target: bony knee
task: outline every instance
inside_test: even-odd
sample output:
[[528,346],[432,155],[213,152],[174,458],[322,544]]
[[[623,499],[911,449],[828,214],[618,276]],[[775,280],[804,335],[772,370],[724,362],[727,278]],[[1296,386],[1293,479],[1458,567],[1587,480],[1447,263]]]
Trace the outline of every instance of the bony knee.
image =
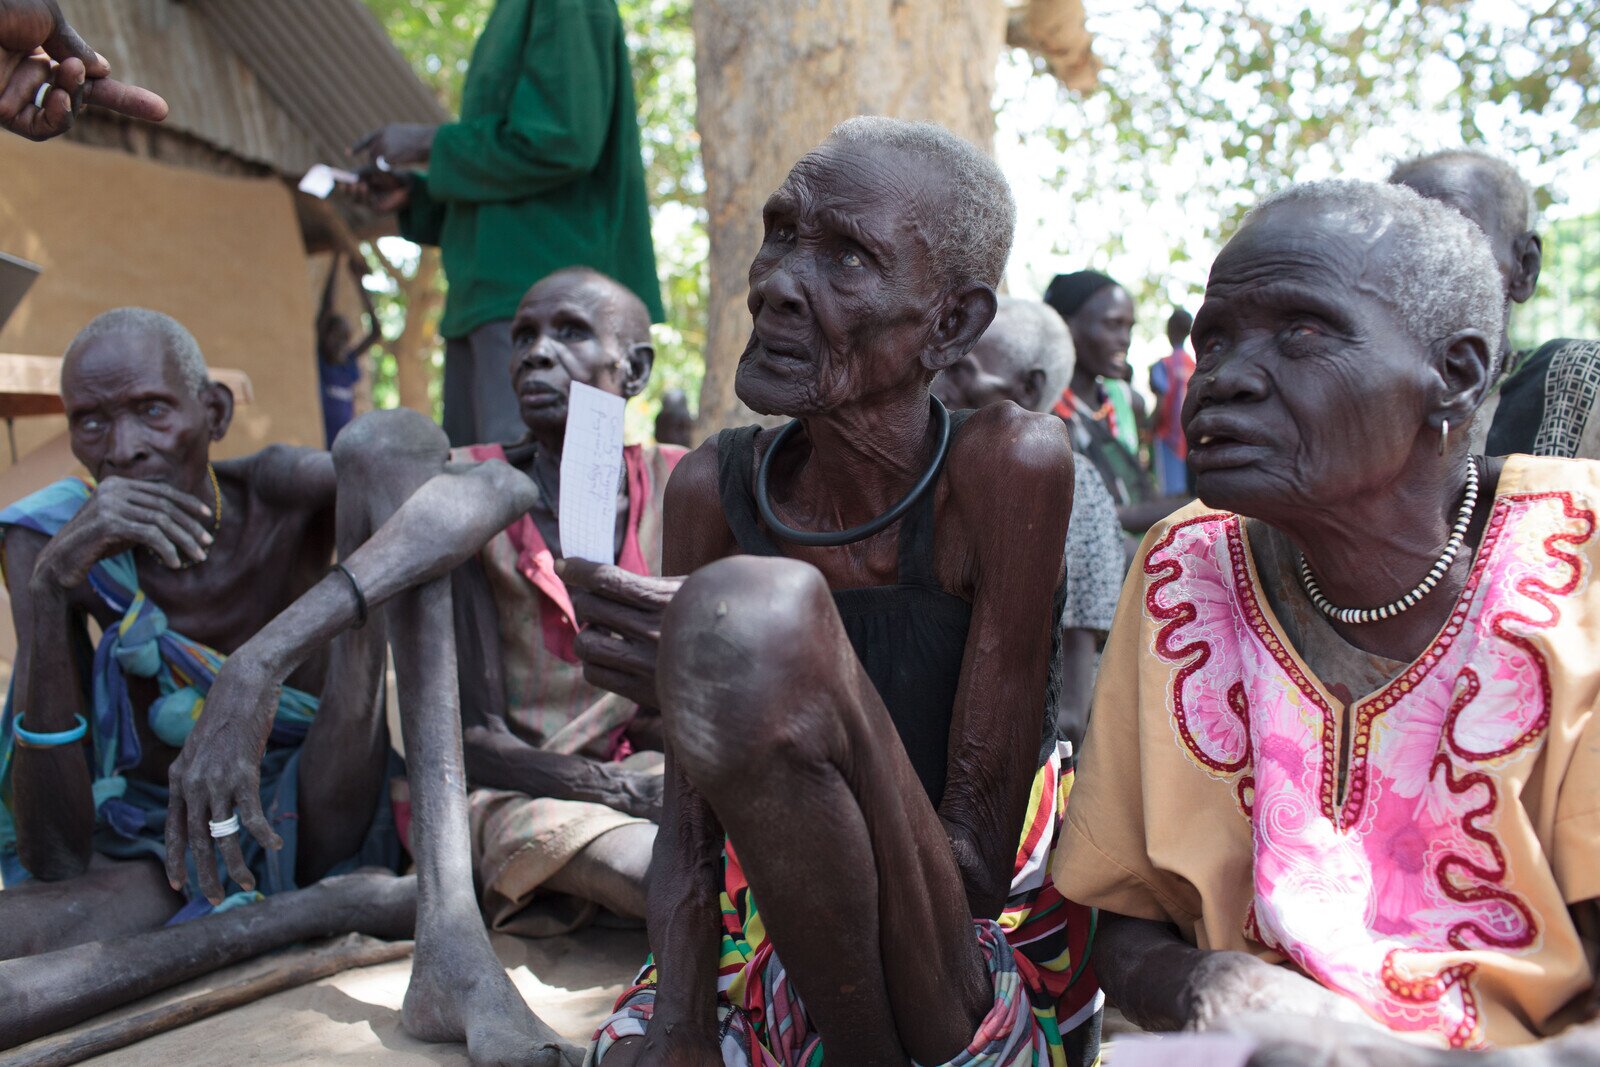
[[503,461],[492,460],[475,465],[465,475],[481,484],[483,495],[496,504],[504,519],[504,525],[509,526],[519,516],[533,508],[539,499],[538,489],[530,478]]
[[402,457],[441,463],[449,454],[448,439],[436,422],[407,407],[366,413],[346,425],[337,436],[331,450],[337,470],[385,469]]
[[808,563],[780,557],[733,556],[707,564],[688,578],[668,611],[682,617],[697,613],[704,624],[735,618],[752,634],[773,634],[774,628],[792,620],[799,628],[805,618],[830,606],[831,593],[822,572]]
[[719,560],[698,570],[685,581],[664,614],[660,654],[663,666],[689,682],[695,675],[724,684],[737,677],[766,675],[817,642],[819,624],[832,609],[831,592],[818,569],[795,560],[740,556]]
[[717,777],[724,772],[748,774],[756,758],[771,758],[802,743],[793,711],[798,691],[821,675],[839,637],[828,586],[816,568],[796,561],[737,557],[710,564],[686,580],[663,619],[657,678],[664,725],[677,753],[693,764],[698,777]]

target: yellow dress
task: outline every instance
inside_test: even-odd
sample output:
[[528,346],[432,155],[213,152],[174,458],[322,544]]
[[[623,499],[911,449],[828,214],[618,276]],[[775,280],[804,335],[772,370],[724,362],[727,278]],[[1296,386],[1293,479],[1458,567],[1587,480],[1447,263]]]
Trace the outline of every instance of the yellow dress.
[[1515,1045],[1551,1035],[1573,1021],[1573,1001],[1595,984],[1593,945],[1582,938],[1572,909],[1600,897],[1600,592],[1591,579],[1600,551],[1600,463],[1513,456],[1506,463],[1470,576],[1449,620],[1424,653],[1381,688],[1345,706],[1296,653],[1266,599],[1241,517],[1192,505],[1150,530],[1128,580],[1101,667],[1095,704],[1054,876],[1065,897],[1119,914],[1175,923],[1192,944],[1287,962],[1350,998],[1395,1032],[1444,1047]]

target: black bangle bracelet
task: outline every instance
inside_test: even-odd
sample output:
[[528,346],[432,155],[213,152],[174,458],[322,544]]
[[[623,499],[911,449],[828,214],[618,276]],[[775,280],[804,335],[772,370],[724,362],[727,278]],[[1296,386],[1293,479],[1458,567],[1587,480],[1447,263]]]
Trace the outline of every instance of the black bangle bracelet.
[[355,577],[342,562],[334,565],[333,570],[342,574],[348,581],[356,600],[357,612],[357,620],[354,628],[360,629],[368,622],[369,610],[367,601]]

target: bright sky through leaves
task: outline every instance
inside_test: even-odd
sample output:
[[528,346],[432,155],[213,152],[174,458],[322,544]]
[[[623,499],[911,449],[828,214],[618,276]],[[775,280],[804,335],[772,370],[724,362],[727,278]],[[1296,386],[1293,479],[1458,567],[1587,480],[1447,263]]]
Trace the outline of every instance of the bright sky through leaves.
[[[1399,158],[1467,143],[1513,160],[1540,191],[1548,219],[1600,213],[1600,92],[1594,81],[1600,4],[1593,0],[1478,0],[1470,3],[1316,4],[1263,0],[1088,0],[1089,25],[1105,69],[1100,90],[1082,98],[1064,92],[1022,52],[1003,57],[998,75],[996,151],[1019,200],[1019,231],[1007,280],[1014,295],[1037,295],[1054,273],[1094,266],[1124,281],[1142,300],[1133,356],[1141,366],[1166,352],[1161,332],[1170,301],[1197,308],[1209,264],[1244,210],[1263,195],[1292,181],[1341,176],[1382,180]],[[1548,20],[1530,19],[1530,11],[1554,13]]]

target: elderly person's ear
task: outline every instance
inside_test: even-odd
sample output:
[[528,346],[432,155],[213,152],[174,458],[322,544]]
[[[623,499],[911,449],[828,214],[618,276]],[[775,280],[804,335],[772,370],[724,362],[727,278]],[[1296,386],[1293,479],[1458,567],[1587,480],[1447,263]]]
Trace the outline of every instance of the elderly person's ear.
[[1439,343],[1437,369],[1441,378],[1442,394],[1436,415],[1457,427],[1465,426],[1485,398],[1492,383],[1493,356],[1486,338],[1477,330],[1465,330],[1452,335]]
[[1542,241],[1538,235],[1530,231],[1517,238],[1512,245],[1515,264],[1508,288],[1508,295],[1514,303],[1523,303],[1530,299],[1535,290],[1542,266]]
[[1047,379],[1046,371],[1041,368],[1034,368],[1024,372],[1021,378],[1021,406],[1030,411],[1040,411],[1045,383]]
[[230,387],[218,381],[209,381],[200,394],[200,400],[206,411],[212,441],[221,441],[229,429],[234,413],[235,399]]
[[645,341],[631,345],[627,350],[623,370],[622,393],[623,398],[631,398],[640,394],[647,384],[652,373],[655,354],[653,346]]
[[997,296],[991,287],[980,282],[973,282],[951,294],[942,305],[931,343],[922,356],[922,362],[929,370],[937,372],[951,366],[971,350],[993,321],[998,308]]

